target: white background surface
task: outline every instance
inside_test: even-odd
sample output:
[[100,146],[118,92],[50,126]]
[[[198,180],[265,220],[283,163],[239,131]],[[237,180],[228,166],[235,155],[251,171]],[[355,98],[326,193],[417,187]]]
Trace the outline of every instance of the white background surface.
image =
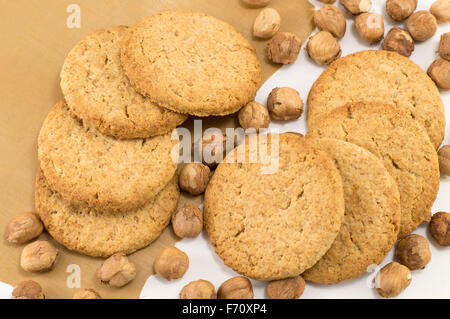
[[[141,298],[178,298],[178,294],[182,287],[191,281],[199,279],[206,279],[210,281],[218,288],[222,282],[238,274],[223,264],[221,260],[215,253],[204,234],[194,239],[184,239],[176,244],[177,247],[187,253],[190,259],[190,267],[183,278],[170,282],[153,275],[149,278],[141,294]],[[429,238],[433,258],[424,270],[413,271],[411,285],[397,298],[450,298],[450,277],[448,273],[450,266],[450,247],[446,248],[439,247],[427,232],[426,223],[414,232]],[[257,94],[256,100],[265,105],[267,97],[273,88],[284,86],[291,87],[299,91],[305,103],[309,90],[314,82],[325,68],[315,64],[307,55],[304,44],[298,59],[294,64],[283,67],[266,82]],[[370,288],[368,284],[374,272],[347,282],[330,286],[307,283],[305,291],[301,298],[379,298],[375,290]],[[437,51],[440,35],[450,31],[450,25],[440,23],[436,35],[431,39],[423,43],[417,43],[411,59],[426,71],[428,67],[437,57]],[[360,38],[354,27],[354,19],[347,14],[347,30],[344,38],[339,41],[344,55],[367,49],[379,49],[381,44],[370,46],[365,44]],[[437,200],[431,212],[450,210],[450,180],[442,180]],[[305,133],[307,129],[305,112],[300,119],[288,122],[271,123],[271,127],[278,128],[282,131],[291,131]],[[387,15],[384,8],[385,0],[372,0],[373,4],[371,12],[381,13],[385,20],[385,35],[393,25],[404,27],[402,23],[394,23]],[[264,298],[266,283],[253,281],[255,298]],[[419,0],[418,10],[429,10],[432,0]],[[450,107],[450,94],[441,91],[445,106]],[[392,250],[380,266],[382,266],[394,259]],[[447,123],[450,123],[450,110],[446,110]],[[450,140],[447,135],[443,144],[450,144]],[[317,6],[323,5],[317,1],[310,1]]]
[[[191,281],[199,279],[206,279],[210,281],[218,288],[222,282],[238,274],[223,264],[210,245],[205,235],[203,234],[194,239],[184,239],[175,245],[188,254],[190,261],[190,267],[183,278],[169,282],[156,276],[151,276],[147,281],[141,293],[141,298],[178,298],[178,294],[182,287]],[[450,277],[448,273],[450,266],[450,247],[444,248],[438,246],[428,233],[426,225],[422,225],[414,232],[423,235],[429,239],[432,256],[431,261],[424,270],[412,271],[412,284],[397,298],[450,298]],[[259,91],[256,100],[265,105],[267,96],[274,87],[286,86],[294,88],[299,91],[302,98],[306,102],[309,90],[314,82],[325,68],[317,65],[307,56],[304,45],[297,61],[293,64],[282,68],[267,81]],[[375,274],[371,273],[350,281],[336,285],[330,286],[307,283],[305,291],[301,298],[378,298],[375,290],[369,287],[370,280]],[[436,35],[426,42],[417,44],[411,59],[426,71],[428,67],[437,57],[436,53],[440,35],[450,31],[450,25],[440,24]],[[347,15],[347,29],[345,37],[339,41],[344,55],[367,49],[378,49],[381,45],[367,46],[359,37],[354,27],[353,18]],[[437,200],[431,212],[450,210],[450,180],[442,180]],[[282,132],[291,131],[305,133],[307,129],[304,115],[296,121],[272,123],[270,127],[279,128]],[[372,0],[373,4],[371,12],[382,13],[385,18],[385,35],[394,24],[392,20],[386,14],[384,6],[385,0]],[[253,281],[255,298],[264,298],[266,283]],[[0,298],[9,298],[12,290],[11,286],[0,282]],[[447,123],[450,122],[450,98],[450,93],[441,92],[446,108]],[[419,0],[418,10],[424,9],[428,10],[432,0]],[[394,259],[392,250],[380,266],[382,266]],[[449,144],[450,140],[447,133],[443,144]],[[315,6],[320,6],[321,2],[311,1]],[[403,23],[395,23],[395,25],[402,27]]]

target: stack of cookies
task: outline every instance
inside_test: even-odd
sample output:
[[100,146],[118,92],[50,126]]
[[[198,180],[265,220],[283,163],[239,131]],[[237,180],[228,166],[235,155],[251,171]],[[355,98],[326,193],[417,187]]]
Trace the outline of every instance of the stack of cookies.
[[[363,51],[337,60],[321,75],[311,89],[308,100],[308,131],[306,137],[291,133],[268,135],[267,150],[276,141],[279,152],[272,157],[278,161],[278,170],[272,174],[263,173],[268,161],[236,163],[231,158],[219,165],[206,190],[204,212],[205,227],[211,243],[225,264],[242,274],[258,280],[277,280],[301,275],[307,280],[319,283],[333,284],[361,276],[371,265],[381,263],[398,239],[408,235],[431,216],[431,207],[437,195],[440,178],[436,149],[443,140],[445,121],[442,100],[434,83],[417,65],[396,53],[384,51]],[[253,144],[263,146],[248,136],[246,141],[235,149],[234,158],[241,152],[247,160]]]
[[48,232],[59,242],[70,249],[91,256],[106,257],[118,252],[131,253],[149,244],[156,239],[168,224],[180,198],[176,170],[179,156],[178,137],[174,129],[185,121],[189,114],[198,116],[223,115],[234,113],[254,98],[261,82],[261,67],[254,50],[241,34],[225,22],[203,14],[180,11],[164,11],[145,18],[133,27],[122,26],[94,32],[78,43],[66,57],[61,74],[61,87],[64,98],[51,109],[41,128],[38,140],[39,171],[37,175],[35,193],[36,208]]

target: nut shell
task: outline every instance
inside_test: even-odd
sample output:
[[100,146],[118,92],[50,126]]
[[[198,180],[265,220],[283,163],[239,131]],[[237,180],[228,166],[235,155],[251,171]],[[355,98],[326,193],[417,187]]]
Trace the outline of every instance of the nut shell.
[[327,31],[331,33],[335,37],[341,38],[345,35],[346,29],[346,20],[344,15],[341,10],[336,7],[332,5],[323,5],[319,10],[315,11],[314,16],[314,22],[320,31]]
[[310,38],[307,44],[307,51],[309,56],[317,63],[322,65],[329,64],[337,59],[341,56],[342,52],[339,44],[335,37],[330,33],[326,31],[321,31],[316,34]]
[[300,276],[289,278],[280,280],[272,281],[267,285],[266,289],[267,297],[271,299],[296,299],[300,297],[303,293],[306,285],[305,280]]
[[286,87],[276,88],[272,90],[268,98],[267,103],[269,112],[272,118],[283,121],[288,120],[297,119],[302,115],[303,111],[303,102],[299,94],[296,90]]
[[175,279],[181,278],[186,272],[189,267],[189,259],[187,255],[182,251],[177,248],[172,246],[164,249],[159,253],[155,261],[154,265],[154,269],[155,273],[169,281]]
[[253,299],[254,295],[252,283],[245,277],[239,276],[229,279],[221,284],[218,290],[217,295],[217,299]]
[[295,34],[288,32],[278,32],[269,42],[267,46],[267,56],[269,60],[275,63],[288,64],[292,63],[296,61],[301,48],[302,43],[300,39]]
[[5,231],[5,238],[9,243],[20,244],[24,244],[37,237],[42,233],[43,229],[43,225],[39,218],[37,214],[28,212],[16,215],[7,225]]
[[21,267],[26,271],[35,272],[43,272],[48,271],[52,269],[56,263],[59,252],[50,242],[43,240],[39,240],[31,243],[24,247],[21,255],[20,262]]
[[412,279],[410,270],[407,267],[396,262],[391,262],[382,268],[376,277],[375,281],[376,289],[378,293],[381,297],[388,298],[394,297],[399,295],[402,291],[408,287]]
[[382,47],[384,50],[396,52],[406,57],[409,57],[415,49],[414,41],[409,32],[398,27],[393,27],[388,33],[382,43]]
[[428,242],[424,237],[416,234],[412,234],[400,240],[397,246],[396,251],[396,257],[400,263],[406,266],[411,270],[415,270],[422,269],[428,264],[431,259],[431,252],[429,247]]
[[217,295],[215,291],[214,285],[210,282],[206,280],[201,279],[199,280],[190,282],[190,283],[183,287],[179,295],[179,299],[217,299]]
[[389,16],[395,21],[402,21],[409,17],[416,9],[418,0],[387,0],[386,3],[386,10]]
[[279,31],[281,23],[281,18],[277,10],[270,8],[264,8],[258,15],[255,20],[253,27],[253,36],[263,39],[267,39],[272,37]]
[[419,41],[425,41],[432,37],[436,33],[437,29],[437,23],[436,19],[432,14],[427,11],[421,10],[423,11],[418,11],[412,14],[408,19],[406,24],[407,28],[414,40]]
[[429,227],[430,232],[434,239],[442,246],[450,246],[450,214],[445,212],[438,212],[433,215],[430,222]]

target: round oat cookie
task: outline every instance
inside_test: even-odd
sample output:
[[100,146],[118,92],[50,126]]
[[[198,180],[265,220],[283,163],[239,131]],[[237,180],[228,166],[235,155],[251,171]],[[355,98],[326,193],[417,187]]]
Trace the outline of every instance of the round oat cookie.
[[385,167],[397,183],[400,194],[401,214],[401,224],[399,234],[399,239],[414,230],[424,221],[429,220],[431,213],[431,207],[437,195],[440,179],[437,154],[434,147],[422,126],[397,108],[388,105],[371,103],[363,103],[359,102],[347,105],[332,111],[315,122],[315,126],[311,127],[306,137],[317,138],[334,138],[343,140],[365,148],[381,159]]
[[50,235],[57,241],[71,250],[94,257],[107,257],[119,252],[130,254],[156,240],[169,223],[171,215],[178,203],[179,193],[176,174],[162,190],[151,200],[139,209],[124,212],[112,213],[106,213],[90,209],[74,207],[50,187],[41,171],[39,171],[36,178],[35,193],[35,203],[36,209]]
[[355,53],[342,58],[332,63],[322,74],[314,84],[308,96],[308,124],[312,127],[314,121],[332,110],[348,103],[361,101],[370,102],[380,102],[384,104],[389,104],[406,109],[409,117],[415,119],[424,127],[436,149],[441,143],[444,136],[445,120],[443,103],[439,91],[434,83],[423,70],[409,59],[394,52],[378,50],[374,51],[369,50]]
[[379,159],[374,155],[365,149],[350,143],[334,139],[318,139],[312,141],[318,148],[325,152],[333,160],[341,175],[344,189],[345,209],[345,215],[338,236],[329,250],[314,266],[302,274],[303,278],[310,281],[327,284],[332,284],[358,277],[367,272],[367,267],[373,264],[379,264],[393,247],[397,239],[400,223],[400,197],[397,185]]
[[[269,136],[267,149],[279,150],[278,166],[275,155],[271,161],[249,161],[248,157],[253,138],[261,139],[261,135],[251,137],[247,136],[246,141],[229,154],[226,160],[218,166],[206,190],[204,205],[204,224],[211,243],[226,265],[245,276],[264,281],[294,277],[311,267],[323,256],[333,243],[339,231],[344,214],[344,203],[342,181],[338,171],[329,157],[299,135],[289,133]],[[236,153],[243,152],[245,147],[246,161],[230,162],[229,157]],[[275,142],[279,138],[278,148]],[[266,170],[269,166],[275,170]]]
[[157,195],[170,180],[175,172],[177,165],[171,157],[177,154],[175,150],[178,140],[172,138],[170,133],[145,139],[119,140],[100,134],[97,130],[87,127],[70,113],[66,105],[61,101],[52,108],[44,122],[38,138],[38,155],[43,173],[51,187],[72,204],[108,212],[132,210],[143,205]]
[[200,13],[184,11],[163,11],[144,18],[131,28],[129,34],[124,40],[121,51],[121,62],[125,72],[139,93],[149,97],[156,104],[177,112],[199,116],[232,114],[254,99],[261,82],[261,66],[253,47],[234,27],[216,18]]
[[69,108],[75,115],[83,120],[85,124],[100,131],[101,133],[119,138],[145,138],[166,133],[170,131],[185,121],[187,117],[157,106],[148,99],[137,93],[122,70],[120,62],[120,47],[124,37],[127,33],[128,27],[122,26],[106,30],[101,30],[94,32],[78,43],[70,52],[66,58],[61,73],[61,86],[64,97]]

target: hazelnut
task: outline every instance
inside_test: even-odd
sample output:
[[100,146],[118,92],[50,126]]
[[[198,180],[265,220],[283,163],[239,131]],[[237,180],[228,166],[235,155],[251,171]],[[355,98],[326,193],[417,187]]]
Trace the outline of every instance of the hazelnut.
[[253,289],[252,284],[248,278],[240,276],[226,280],[219,288],[217,294],[217,299],[253,299],[254,297]]
[[[208,131],[203,134],[203,138],[199,140],[194,143],[194,152],[199,155],[202,160],[203,164],[207,166],[211,169],[214,169],[219,163],[223,161],[227,153],[227,139],[226,134],[222,131]],[[232,146],[234,147],[234,143]]]
[[406,266],[411,270],[415,270],[422,269],[428,264],[431,259],[431,252],[429,247],[428,242],[424,237],[416,234],[412,234],[400,240],[397,246],[396,253],[396,257],[400,263]]
[[241,0],[243,4],[247,6],[247,7],[254,8],[259,8],[267,6],[270,2],[270,0]]
[[58,255],[58,251],[50,242],[43,240],[39,240],[41,241],[36,241],[25,246],[21,254],[20,263],[21,267],[26,271],[35,272],[42,272],[47,271],[53,268],[57,260]]
[[434,239],[442,246],[450,246],[450,214],[445,212],[439,212],[432,215],[429,227],[430,232]]
[[79,291],[74,294],[72,299],[102,299],[102,298],[99,293],[92,289],[84,289]]
[[416,0],[387,0],[386,3],[386,10],[388,14],[393,20],[398,21],[402,21],[409,17],[416,9],[418,1]]
[[192,195],[198,195],[204,192],[206,188],[209,181],[210,170],[209,167],[200,163],[186,163],[183,167],[180,173],[179,180],[179,184],[181,189],[187,192]]
[[277,120],[290,120],[299,118],[303,112],[303,102],[298,92],[291,88],[285,87],[280,88],[274,88],[271,92],[268,97],[267,103],[268,107],[271,117]]
[[418,11],[412,14],[408,19],[406,23],[407,28],[414,40],[419,41],[425,41],[432,37],[436,33],[437,29],[437,23],[436,19],[432,14],[427,11],[421,10],[423,11]]
[[193,204],[188,203],[181,207],[176,210],[172,216],[171,221],[174,232],[178,237],[183,238],[187,237],[190,238],[195,237],[201,233],[203,225],[203,219],[202,212],[199,207]]
[[272,37],[278,32],[280,28],[281,18],[277,10],[270,8],[264,8],[258,15],[255,20],[253,28],[253,35],[258,38],[267,39]]
[[164,249],[159,253],[155,260],[154,265],[154,269],[155,273],[167,280],[171,280],[181,278],[186,272],[189,266],[189,259],[187,255],[182,251],[177,248],[172,246]]
[[446,32],[448,33],[442,34],[440,39],[438,52],[440,57],[448,61],[450,61],[450,32]]
[[238,119],[241,126],[246,130],[250,128],[254,128],[258,131],[263,128],[268,128],[270,123],[270,119],[268,109],[259,103],[254,101],[249,103],[240,110],[238,115]]
[[445,145],[438,151],[438,155],[440,174],[443,176],[450,176],[450,147],[449,145]]
[[305,280],[300,276],[289,278],[280,280],[272,281],[266,286],[266,291],[268,298],[273,299],[296,299],[300,297],[303,293],[305,288]]
[[346,20],[344,14],[336,7],[332,5],[323,5],[319,10],[315,11],[314,16],[314,22],[318,28],[322,31],[328,31],[336,37],[341,38],[345,35],[346,27]]
[[204,280],[200,279],[200,280],[190,282],[190,283],[183,287],[179,295],[180,299],[217,299],[217,297],[214,286],[210,281]]
[[433,80],[437,86],[439,88],[443,90],[449,90],[450,88],[450,62],[446,60],[439,58],[432,63],[428,69],[427,73]]
[[279,32],[270,40],[267,46],[267,56],[269,60],[275,63],[288,64],[292,63],[296,61],[301,48],[302,43],[300,39],[295,34],[288,32]]
[[371,0],[340,0],[341,5],[350,13],[354,15],[356,15],[370,11],[372,4]]
[[410,270],[407,267],[396,262],[391,262],[382,268],[375,278],[375,283],[378,294],[382,297],[388,298],[398,296],[402,291],[408,287],[412,279]]
[[28,281],[23,281],[21,282],[13,289],[12,294],[12,299],[45,299],[42,288],[39,283],[36,282],[32,280],[26,280]]
[[112,287],[121,287],[127,284],[135,278],[136,274],[136,269],[134,264],[130,262],[126,255],[122,253],[116,253],[104,261],[97,271],[97,278],[101,280],[103,283],[107,284]]
[[387,34],[385,38],[382,43],[382,47],[384,50],[393,51],[398,53],[408,58],[414,50],[415,47],[414,42],[408,31],[402,29],[398,27],[393,27]]
[[383,18],[380,14],[374,13],[362,13],[356,17],[355,22],[355,26],[357,31],[363,40],[370,44],[374,44],[379,42],[383,38],[384,34],[384,25]]
[[43,230],[43,226],[37,214],[33,213],[21,213],[16,216],[10,221],[6,227],[5,234],[5,239],[10,243],[19,244],[23,244],[37,237],[41,234]]
[[338,42],[329,32],[325,31],[321,31],[316,34],[310,38],[307,44],[307,50],[308,54],[316,63],[321,64],[329,64],[337,59],[341,56],[342,52],[340,46]]
[[450,20],[450,0],[437,0],[432,4],[430,8],[430,12],[434,15],[438,22],[449,22]]

